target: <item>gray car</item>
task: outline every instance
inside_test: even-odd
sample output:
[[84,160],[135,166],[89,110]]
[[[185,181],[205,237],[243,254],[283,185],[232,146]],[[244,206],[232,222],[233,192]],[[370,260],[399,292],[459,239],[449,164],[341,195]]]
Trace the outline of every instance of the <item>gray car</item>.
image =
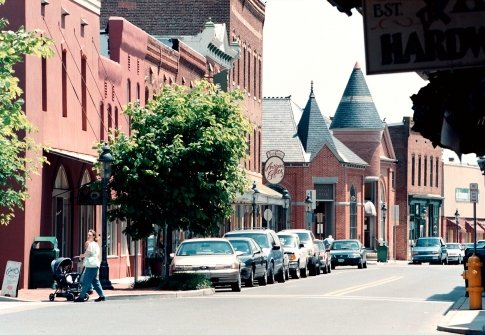
[[412,264],[421,264],[422,262],[426,262],[438,264],[448,264],[448,258],[446,244],[442,237],[421,237],[417,239],[412,248]]

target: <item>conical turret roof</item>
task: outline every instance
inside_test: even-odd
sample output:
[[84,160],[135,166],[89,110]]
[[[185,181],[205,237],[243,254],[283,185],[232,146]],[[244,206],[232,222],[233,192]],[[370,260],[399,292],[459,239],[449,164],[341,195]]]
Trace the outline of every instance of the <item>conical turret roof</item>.
[[341,129],[346,128],[359,129],[383,129],[384,127],[376,108],[359,64],[356,63],[353,70],[346,87],[330,126],[330,129]]

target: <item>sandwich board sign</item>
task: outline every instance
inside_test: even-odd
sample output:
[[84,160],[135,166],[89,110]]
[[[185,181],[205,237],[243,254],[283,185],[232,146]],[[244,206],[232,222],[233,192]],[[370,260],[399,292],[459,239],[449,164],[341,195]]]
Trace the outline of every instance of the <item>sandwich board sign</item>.
[[21,266],[21,262],[12,261],[8,260],[6,266],[3,280],[2,285],[1,295],[11,297],[17,297],[18,293],[18,286]]

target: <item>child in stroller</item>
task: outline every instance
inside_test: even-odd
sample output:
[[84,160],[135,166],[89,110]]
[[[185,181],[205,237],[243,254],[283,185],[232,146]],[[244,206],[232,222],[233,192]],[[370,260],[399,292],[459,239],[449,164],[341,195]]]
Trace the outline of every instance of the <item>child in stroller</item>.
[[[65,297],[68,301],[72,301],[78,296],[82,289],[80,280],[82,273],[72,271],[73,267],[73,261],[69,258],[59,257],[61,258],[56,259],[51,262],[51,270],[56,284],[56,288],[55,292],[49,295],[49,300],[54,301],[55,297]],[[89,296],[87,293],[84,299],[89,300]]]

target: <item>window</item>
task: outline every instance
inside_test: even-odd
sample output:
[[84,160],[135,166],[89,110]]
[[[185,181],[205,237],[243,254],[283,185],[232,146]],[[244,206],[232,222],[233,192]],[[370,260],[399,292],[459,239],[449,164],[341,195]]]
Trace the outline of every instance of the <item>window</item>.
[[435,179],[436,177],[436,184],[435,182],[436,187],[439,187],[439,179],[438,175],[439,171],[439,162],[438,158],[436,158],[436,162],[435,166],[436,170]]
[[[95,220],[95,210],[96,206],[88,205],[80,205],[80,221],[79,244],[79,253],[83,253],[85,248],[84,243],[85,243],[87,234],[89,229],[95,229],[94,218]],[[85,171],[82,178],[81,186],[89,183],[91,180],[89,173]]]
[[430,160],[430,187],[433,187],[433,158],[431,155]]
[[247,67],[247,85],[247,89],[248,93],[251,93],[251,50],[248,50],[247,61],[248,62]]
[[412,155],[411,164],[411,185],[414,186],[415,184],[415,157],[416,156]]
[[87,129],[87,90],[86,79],[87,81],[86,74],[87,63],[85,57],[82,57],[81,62],[81,92],[82,114],[82,130],[86,131]]
[[350,191],[350,238],[352,239],[356,239],[357,237],[357,206],[356,193],[354,185],[352,185]]
[[103,141],[104,141],[104,106],[103,102],[101,102],[100,107],[100,140]]
[[41,66],[42,76],[41,80],[42,88],[42,109],[43,111],[47,111],[47,62],[46,58],[43,57],[41,60]]
[[126,102],[127,104],[131,102],[131,80],[129,79],[127,80],[126,93],[126,97],[127,101]]
[[118,225],[116,221],[108,221],[107,224],[107,236],[106,234],[107,242],[107,256],[112,255],[117,255],[118,232],[118,229],[117,231]]
[[70,253],[72,252],[71,245],[71,233],[72,229],[71,214],[70,210],[71,206],[71,194],[72,190],[70,187],[64,167],[61,165],[58,170],[54,184],[52,195],[52,217],[53,231],[58,241],[58,249],[59,247],[61,257],[71,257]]
[[424,158],[424,172],[423,176],[424,178],[423,182],[423,186],[427,186],[427,178],[428,174],[427,165],[428,160],[426,155]]
[[61,89],[62,93],[61,92],[62,98],[62,115],[63,117],[67,117],[67,53],[64,49],[62,52],[62,67],[61,71],[62,71],[61,85],[62,85]]
[[470,197],[469,188],[455,188],[455,201],[460,202],[470,202]]
[[253,94],[256,98],[257,94],[257,86],[258,80],[257,63],[257,56],[255,53],[254,57],[253,68],[254,66],[253,74],[254,78],[253,79]]
[[418,173],[417,171],[418,177],[417,175],[418,179],[417,185],[420,186],[421,186],[421,163],[422,165],[421,160],[421,156],[418,156]]

